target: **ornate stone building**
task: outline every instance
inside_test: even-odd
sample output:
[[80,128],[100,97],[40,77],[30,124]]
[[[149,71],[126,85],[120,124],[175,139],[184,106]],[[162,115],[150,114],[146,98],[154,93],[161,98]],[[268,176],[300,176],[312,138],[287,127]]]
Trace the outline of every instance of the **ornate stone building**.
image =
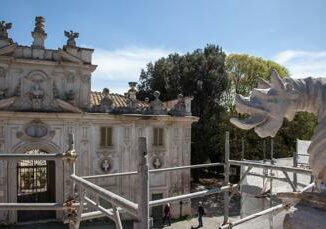
[[[98,92],[91,92],[91,76],[97,67],[92,62],[93,49],[77,47],[75,40],[79,34],[72,31],[63,33],[68,39],[66,45],[56,50],[45,48],[46,35],[43,17],[36,17],[35,27],[32,33],[33,42],[31,46],[19,45],[9,38],[8,32],[12,23],[0,22],[0,153],[64,153],[67,149],[68,133],[74,133],[76,150],[78,154],[77,174],[81,176],[132,171],[137,171],[137,137],[147,137],[149,160],[151,169],[190,164],[191,138],[191,124],[198,119],[191,116],[191,98],[183,98],[181,94],[176,100],[164,103],[159,100],[159,92],[155,92],[155,100],[137,101],[135,83],[129,83],[130,89],[125,95],[111,94],[108,89]],[[69,197],[71,181],[62,161],[0,161],[0,202],[54,202],[61,203]],[[190,170],[184,170],[150,175],[150,194],[152,198],[160,198],[190,192]],[[99,179],[94,182],[135,202],[138,194],[135,188],[136,176]],[[22,211],[0,211],[0,223],[12,223],[45,219],[62,220],[62,212],[36,212],[30,213]],[[190,203],[183,203],[183,215],[190,213]],[[172,215],[179,216],[179,204],[172,207]],[[160,215],[162,208],[152,209],[152,214]]]

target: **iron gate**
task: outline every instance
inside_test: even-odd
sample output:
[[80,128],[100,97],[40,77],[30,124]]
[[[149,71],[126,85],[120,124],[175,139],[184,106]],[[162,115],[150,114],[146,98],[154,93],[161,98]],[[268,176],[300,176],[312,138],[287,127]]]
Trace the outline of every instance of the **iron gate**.
[[[55,202],[55,161],[35,160],[22,160],[17,163],[17,203],[48,203]],[[55,211],[18,211],[18,222],[30,221],[34,221],[38,220],[55,218]],[[45,153],[38,150],[38,151],[32,153]]]

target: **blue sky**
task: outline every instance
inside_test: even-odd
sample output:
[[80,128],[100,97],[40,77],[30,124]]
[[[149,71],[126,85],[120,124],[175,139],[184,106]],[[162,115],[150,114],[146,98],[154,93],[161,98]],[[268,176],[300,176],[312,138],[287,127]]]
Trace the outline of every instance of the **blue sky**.
[[37,0],[2,0],[0,19],[14,23],[9,35],[20,44],[29,45],[32,41],[30,33],[33,29],[35,16],[44,16],[46,20],[46,31],[48,35],[46,42],[46,48],[55,48],[62,47],[66,41],[62,31],[71,29],[81,34],[76,43],[80,46],[95,48],[94,63],[99,65],[93,76],[92,89],[99,90],[107,86],[111,91],[121,93],[127,90],[127,81],[138,81],[140,69],[145,67],[146,63],[153,61],[172,52],[186,53],[198,48],[202,48],[209,43],[220,45],[228,53],[244,53],[274,60],[289,68],[293,77],[303,77],[310,76],[319,77],[326,76],[326,31],[325,27],[326,17],[326,1],[320,0],[199,0],[139,0],[135,1],[118,0],[114,1],[106,0],[57,0],[53,1]]

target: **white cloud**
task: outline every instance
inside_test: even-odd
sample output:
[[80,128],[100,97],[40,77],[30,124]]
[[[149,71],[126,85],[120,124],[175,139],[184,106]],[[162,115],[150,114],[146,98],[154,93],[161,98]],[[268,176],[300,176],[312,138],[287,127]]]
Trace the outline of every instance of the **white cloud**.
[[[156,48],[146,48],[131,47],[123,49],[113,50],[95,49],[93,61],[94,64],[99,65],[93,75],[93,90],[100,90],[104,87],[108,87],[111,91],[115,92],[120,93],[124,92],[128,90],[128,82],[133,81],[138,81],[141,69],[146,67],[147,63],[155,61],[162,57],[165,57],[173,51]],[[103,85],[102,88],[98,88],[97,84],[98,85]],[[123,90],[123,86],[121,85],[125,85],[125,90]],[[110,84],[115,84],[111,86]]]
[[326,51],[312,52],[314,51],[301,51],[287,50],[277,54],[274,60],[279,63],[283,65],[289,69],[292,77],[295,78],[301,78],[310,76],[313,77],[326,77]]

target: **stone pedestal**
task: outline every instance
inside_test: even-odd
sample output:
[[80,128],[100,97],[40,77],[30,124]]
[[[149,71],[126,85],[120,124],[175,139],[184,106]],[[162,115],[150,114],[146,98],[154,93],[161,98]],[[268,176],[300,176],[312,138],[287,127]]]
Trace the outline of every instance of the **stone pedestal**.
[[283,226],[284,229],[310,229],[312,228],[317,229],[321,229],[326,227],[326,209],[314,208],[316,207],[308,206],[303,204],[299,204],[294,207],[292,207],[288,213],[286,215],[284,219]]

